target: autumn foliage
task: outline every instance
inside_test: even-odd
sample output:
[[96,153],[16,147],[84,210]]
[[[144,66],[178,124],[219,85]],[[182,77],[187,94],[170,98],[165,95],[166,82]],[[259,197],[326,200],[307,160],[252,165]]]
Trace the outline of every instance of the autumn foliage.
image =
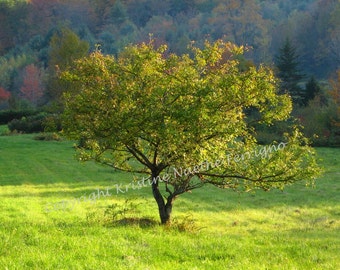
[[43,90],[42,81],[42,76],[40,71],[34,64],[30,64],[25,68],[24,79],[23,84],[20,90],[24,98],[31,102],[32,104],[37,105],[38,101],[42,97],[44,89]]
[[10,92],[6,91],[4,88],[0,87],[0,103],[4,101],[7,101],[10,97],[11,96]]

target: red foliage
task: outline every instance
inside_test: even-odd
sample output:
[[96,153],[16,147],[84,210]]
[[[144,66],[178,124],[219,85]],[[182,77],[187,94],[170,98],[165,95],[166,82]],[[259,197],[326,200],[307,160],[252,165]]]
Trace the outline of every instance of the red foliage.
[[41,79],[41,74],[39,69],[33,64],[26,66],[25,71],[23,84],[20,90],[23,95],[24,98],[28,100],[32,103],[36,105],[39,99],[42,97],[44,88],[43,90]]
[[0,102],[8,100],[11,95],[10,92],[6,91],[4,88],[0,87]]

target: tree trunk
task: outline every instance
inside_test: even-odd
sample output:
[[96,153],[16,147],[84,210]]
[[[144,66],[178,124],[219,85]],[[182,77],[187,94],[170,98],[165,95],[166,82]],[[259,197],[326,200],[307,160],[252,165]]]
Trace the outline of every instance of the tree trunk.
[[158,184],[157,175],[152,174],[152,187],[153,195],[157,203],[160,217],[162,225],[169,224],[172,210],[173,198],[172,194],[167,198],[167,202],[165,204],[165,201],[160,191],[159,190]]

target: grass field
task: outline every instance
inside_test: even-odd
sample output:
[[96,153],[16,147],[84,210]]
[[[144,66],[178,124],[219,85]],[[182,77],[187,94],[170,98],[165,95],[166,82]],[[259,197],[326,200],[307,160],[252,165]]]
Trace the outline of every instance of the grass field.
[[[133,175],[113,171],[108,168],[91,163],[81,164],[74,159],[74,150],[70,141],[35,141],[32,134],[12,136],[0,136],[0,269],[185,269],[340,269],[339,253],[340,249],[340,149],[323,148],[317,149],[326,171],[323,177],[317,180],[315,187],[306,187],[304,182],[294,184],[283,191],[259,192],[255,194],[241,194],[208,186],[181,196],[175,203],[173,215],[173,227],[162,227],[157,224],[158,220],[157,206],[152,197],[150,187],[145,187],[139,190],[128,190],[125,194],[116,192],[115,184],[129,184],[133,179]],[[110,186],[110,195],[95,199],[90,196],[99,190],[107,190]],[[124,222],[111,223],[114,215],[120,214]]]

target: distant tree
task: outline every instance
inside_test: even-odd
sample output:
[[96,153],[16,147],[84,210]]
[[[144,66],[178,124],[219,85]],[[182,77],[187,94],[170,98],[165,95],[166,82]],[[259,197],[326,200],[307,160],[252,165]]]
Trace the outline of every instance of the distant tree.
[[43,77],[41,71],[33,64],[29,64],[31,65],[26,66],[24,73],[23,80],[23,84],[20,90],[24,98],[31,102],[34,106],[37,106],[39,101],[43,95],[44,91],[43,84]]
[[151,33],[153,37],[158,44],[163,44],[167,42],[169,38],[174,32],[176,28],[175,22],[171,16],[165,15],[167,16],[153,16],[148,22],[142,31],[143,35],[141,36],[149,38],[147,36]]
[[10,1],[0,1],[0,20],[1,24],[0,29],[0,56],[14,47],[19,46],[23,44],[27,41],[29,37],[28,33],[29,33],[28,29],[30,26],[26,24],[27,10],[27,5],[26,1]]
[[134,0],[133,2],[131,1],[128,6],[128,13],[130,18],[137,27],[141,28],[145,26],[148,21],[154,14],[152,8],[152,2],[148,1]]
[[6,101],[10,98],[11,94],[11,93],[5,90],[4,88],[0,87],[0,103]]
[[122,1],[117,0],[114,4],[110,10],[109,17],[110,15],[109,22],[110,22],[117,25],[120,25],[125,22],[128,18],[128,16],[127,11],[125,7],[121,2]]
[[82,41],[71,29],[64,27],[56,32],[52,37],[50,42],[49,61],[49,67],[52,69],[56,68],[59,70],[64,70],[68,66],[75,60],[80,58],[84,56],[88,53],[89,49],[89,45],[87,41]]
[[[334,103],[336,107],[337,113],[336,119],[333,119],[333,124],[338,128],[340,128],[340,69],[339,69],[336,74],[336,78],[330,80],[331,88],[330,94]],[[340,130],[339,132],[339,137],[340,135]]]
[[9,37],[12,35],[14,35],[13,30],[10,23],[10,17],[11,13],[10,10],[11,10],[9,5],[5,2],[1,1],[0,4],[0,19],[1,23],[0,32],[0,55],[3,55],[8,49],[12,47],[14,42],[12,38]]
[[267,51],[270,41],[270,37],[268,34],[268,22],[262,18],[260,6],[256,1],[244,1],[231,0],[227,1],[219,1],[218,3],[211,13],[208,22],[210,29],[210,35],[215,39],[226,37],[229,40],[239,45],[245,45],[253,49],[247,51],[247,55],[251,55],[253,59],[257,62],[268,60]]
[[89,50],[89,46],[88,42],[82,40],[71,30],[67,28],[62,28],[53,35],[50,42],[49,58],[48,62],[49,78],[47,86],[47,97],[52,101],[56,101],[60,105],[59,101],[63,91],[64,87],[58,79],[58,73],[64,70],[76,60],[87,55]]
[[174,17],[179,13],[185,13],[189,11],[189,9],[194,7],[194,1],[192,0],[170,0],[169,3],[170,3],[170,7],[169,12],[168,12],[170,16]]
[[125,188],[117,186],[124,193],[130,188],[135,189],[149,183],[158,208],[162,225],[169,223],[174,201],[181,194],[211,184],[221,188],[228,188],[246,191],[259,189],[268,190],[275,188],[281,189],[286,185],[304,179],[313,179],[319,172],[312,149],[308,145],[300,132],[296,129],[290,134],[286,133],[286,140],[277,146],[259,146],[245,110],[250,107],[258,109],[261,123],[271,124],[289,117],[291,110],[291,99],[286,95],[278,95],[276,91],[276,80],[271,71],[263,66],[259,68],[251,67],[241,72],[235,55],[241,54],[243,49],[232,44],[219,41],[213,43],[206,43],[203,49],[193,48],[192,59],[188,54],[180,55],[166,53],[166,46],[155,48],[152,42],[135,46],[129,46],[116,58],[96,51],[89,56],[78,60],[73,67],[62,74],[62,78],[70,85],[65,95],[65,108],[63,116],[63,132],[72,139],[83,140],[85,148],[79,148],[80,160],[85,161],[92,160],[110,166],[115,169],[149,175],[147,180],[139,181]]
[[305,89],[304,105],[307,105],[309,101],[313,100],[317,95],[321,94],[321,88],[317,81],[316,80],[314,76],[312,76],[306,84]]
[[110,19],[110,10],[113,5],[114,5],[115,1],[116,0],[94,0],[96,1],[92,1],[91,5],[94,10],[95,15],[96,19],[96,28],[101,30],[105,27],[107,23]]
[[304,96],[303,89],[299,86],[299,82],[301,81],[304,76],[301,72],[299,68],[299,60],[298,62],[299,57],[296,52],[296,50],[293,46],[288,38],[287,38],[283,46],[279,49],[279,53],[276,57],[276,66],[278,70],[278,76],[281,80],[281,84],[280,87],[281,93],[289,93],[291,96],[294,104],[303,105],[304,100]]
[[99,39],[98,41],[101,49],[103,53],[115,55],[117,53],[117,49],[115,45],[116,37],[116,36],[108,31],[104,31],[99,35]]
[[50,29],[52,27],[56,24],[57,15],[57,11],[59,4],[60,0],[31,0],[27,1],[28,5],[29,13],[26,23],[26,29],[28,25],[33,35],[40,34],[45,35]]
[[32,60],[31,55],[23,54],[18,54],[15,56],[1,57],[0,60],[0,85],[5,88],[9,91],[13,93],[18,90],[16,89],[21,86],[16,85],[16,81],[18,80],[20,70],[21,70],[26,66],[31,63],[32,63]]

